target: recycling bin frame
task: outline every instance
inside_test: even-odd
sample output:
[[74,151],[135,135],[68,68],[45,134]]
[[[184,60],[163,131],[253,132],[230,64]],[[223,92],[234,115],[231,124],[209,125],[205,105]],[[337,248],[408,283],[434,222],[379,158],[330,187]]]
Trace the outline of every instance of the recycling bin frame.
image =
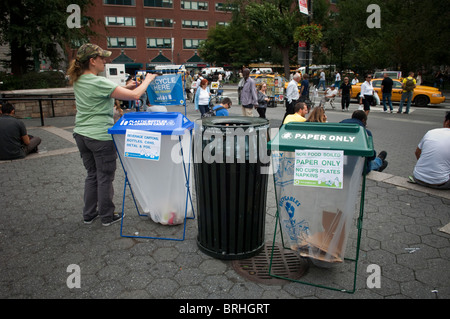
[[[185,131],[189,129],[190,140],[190,144],[192,144],[193,137],[192,132],[194,123],[190,121],[190,125],[172,131],[168,131],[159,129],[153,130],[146,130],[152,132],[159,132],[163,135],[178,135],[178,142],[180,145],[180,149],[185,180],[186,184],[185,185],[187,190],[186,195],[183,228],[183,233],[181,238],[160,237],[152,236],[124,235],[123,232],[123,228],[124,218],[121,220],[120,235],[122,237],[131,238],[154,239],[180,241],[184,241],[185,237],[187,219],[195,219],[195,214],[190,187],[191,157],[191,145],[189,147],[189,162],[186,170],[186,166],[181,138]],[[138,216],[143,217],[148,217],[148,214],[141,214],[131,185],[129,180],[127,171],[123,162],[122,157],[117,146],[114,136],[117,132],[114,133],[114,127],[109,130],[109,132],[113,138],[114,143],[121,165],[125,175],[122,204],[122,215],[123,217],[125,212],[126,190],[128,185]],[[140,114],[137,116],[160,117],[166,117],[177,113],[182,114],[178,112],[156,112],[148,113],[141,112],[137,113],[126,113],[118,122],[127,118],[127,114]],[[190,201],[193,217],[187,217],[188,205],[188,199]]]
[[[364,211],[366,177],[367,173],[366,169],[368,157],[373,156],[373,142],[372,137],[367,135],[365,129],[356,124],[330,123],[288,123],[281,128],[278,134],[275,138],[278,138],[277,143],[279,140],[279,136],[285,132],[283,129],[296,127],[305,129],[316,126],[321,128],[332,127],[342,130],[351,129],[363,131],[365,135],[367,143],[367,149],[359,151],[354,149],[344,149],[344,155],[357,155],[365,158],[362,174],[361,191],[361,196],[359,204],[359,214],[356,221],[357,233],[355,258],[350,258],[344,257],[344,261],[354,262],[353,288],[349,289],[345,289],[322,285],[313,283],[299,279],[294,279],[278,275],[272,273],[272,267],[273,255],[277,234],[277,228],[280,227],[280,232],[283,249],[292,249],[285,246],[282,227],[281,223],[275,179],[274,180],[275,198],[277,205],[275,224],[271,254],[269,266],[269,276],[316,287],[353,294],[356,289],[356,285],[358,266]],[[313,147],[313,144],[300,145],[293,150],[294,145],[286,146],[277,144],[275,150],[273,141],[269,141],[268,147],[272,152],[273,157],[273,151],[285,151],[306,150],[332,150],[330,149]],[[272,169],[276,170],[274,164]]]

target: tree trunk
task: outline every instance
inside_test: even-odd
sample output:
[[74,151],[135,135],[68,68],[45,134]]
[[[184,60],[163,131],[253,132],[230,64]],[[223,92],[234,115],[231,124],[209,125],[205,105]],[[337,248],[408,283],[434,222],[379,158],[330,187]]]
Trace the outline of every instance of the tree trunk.
[[22,75],[26,73],[27,67],[27,59],[29,55],[25,47],[19,47],[16,42],[17,41],[12,41],[10,44],[11,56],[11,72],[15,75]]
[[284,68],[285,76],[286,80],[289,81],[290,75],[290,66],[289,51],[289,47],[285,48],[280,48],[282,55]]

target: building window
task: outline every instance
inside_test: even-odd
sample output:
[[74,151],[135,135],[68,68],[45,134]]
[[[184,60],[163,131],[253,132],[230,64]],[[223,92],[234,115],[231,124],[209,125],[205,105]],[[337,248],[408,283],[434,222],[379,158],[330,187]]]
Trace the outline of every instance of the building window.
[[167,19],[149,18],[145,18],[145,26],[148,27],[165,27],[169,28],[173,27],[173,19]]
[[201,42],[205,40],[199,39],[183,39],[183,49],[198,49]]
[[225,3],[216,3],[215,6],[215,10],[218,11],[232,11],[233,9],[233,5]]
[[146,43],[147,41],[147,48],[151,48],[152,49],[156,48],[167,49],[171,49],[172,45],[171,39],[169,38],[147,38]]
[[132,37],[108,37],[108,47],[111,48],[136,48],[136,38]]
[[107,5],[122,5],[131,6],[135,6],[135,0],[103,0],[103,3]]
[[134,27],[136,26],[135,19],[134,17],[116,17],[109,16],[105,17],[105,24],[108,26],[127,26]]
[[173,8],[173,1],[171,0],[144,0],[144,7],[154,7],[169,8]]
[[222,22],[218,21],[217,20],[216,25],[221,26],[227,26],[231,23],[227,22]]
[[208,11],[208,2],[202,1],[181,1],[181,9],[196,10],[201,10]]
[[203,29],[207,29],[208,27],[208,21],[204,21],[188,20],[182,20],[182,28],[188,28]]

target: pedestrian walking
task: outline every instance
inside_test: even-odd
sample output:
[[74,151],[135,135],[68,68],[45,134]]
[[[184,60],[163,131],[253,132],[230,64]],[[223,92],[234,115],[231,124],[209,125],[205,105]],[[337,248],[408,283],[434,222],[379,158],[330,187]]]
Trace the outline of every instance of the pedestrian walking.
[[390,113],[393,113],[392,100],[392,93],[393,81],[388,75],[388,73],[384,73],[384,78],[381,84],[382,99],[383,107],[384,112],[387,112],[387,107],[386,103],[388,103],[390,111]]
[[358,104],[363,105],[363,109],[367,116],[370,112],[370,107],[373,102],[374,96],[373,98],[374,92],[374,90],[371,82],[372,78],[373,77],[369,74],[368,73],[365,77],[365,82],[361,85],[360,100]]
[[348,77],[345,77],[344,80],[339,89],[339,96],[341,96],[341,105],[343,113],[345,109],[347,112],[350,104],[350,99],[352,92],[352,86],[350,82]]
[[211,98],[211,94],[210,89],[208,85],[208,80],[204,79],[202,79],[198,88],[197,88],[194,100],[195,104],[195,109],[200,111],[202,118],[205,113],[209,111],[209,105]]
[[244,81],[240,96],[241,98],[242,107],[243,115],[246,116],[253,117],[253,108],[258,106],[258,102],[255,81],[249,77],[250,71],[247,67],[243,71],[243,77]]
[[320,89],[323,85],[323,89],[325,92],[326,88],[326,78],[324,70],[322,69],[320,73],[319,82],[317,89]]
[[267,95],[266,91],[267,89],[267,84],[264,82],[260,82],[262,83],[258,83],[257,87],[258,89],[257,93],[258,101],[258,106],[256,109],[258,113],[260,118],[266,118],[266,113],[267,105],[270,100],[270,99]]
[[338,88],[340,87],[341,83],[341,76],[339,72],[337,70],[335,73],[335,87]]
[[107,131],[114,125],[114,99],[125,100],[138,100],[146,91],[149,84],[157,75],[148,73],[140,85],[136,86],[136,82],[132,81],[124,88],[106,78],[97,75],[105,70],[106,58],[112,54],[105,50],[94,44],[88,43],[83,45],[78,49],[76,58],[71,61],[68,72],[75,96],[77,113],[75,119],[74,137],[87,173],[84,188],[84,199],[83,216],[85,224],[90,224],[99,216],[103,225],[108,226],[121,220],[123,216],[114,213],[115,207],[113,200],[114,193],[113,184],[116,168],[117,153],[111,136]]
[[192,84],[193,80],[192,76],[191,76],[189,71],[186,71],[185,80],[185,87],[186,97],[188,101],[193,101],[192,92],[191,93],[192,88]]
[[292,79],[289,83],[286,89],[285,101],[286,105],[285,104],[286,109],[282,122],[283,124],[285,117],[289,115],[295,113],[294,108],[300,97],[300,95],[298,89],[298,84],[300,81],[301,77],[299,73],[295,73]]
[[406,99],[407,101],[406,111],[402,114],[409,114],[411,103],[412,103],[413,93],[416,86],[416,81],[414,78],[414,72],[409,72],[409,76],[403,80],[403,86],[402,84],[403,91],[400,102],[400,105],[397,113],[402,113],[403,105],[405,101]]

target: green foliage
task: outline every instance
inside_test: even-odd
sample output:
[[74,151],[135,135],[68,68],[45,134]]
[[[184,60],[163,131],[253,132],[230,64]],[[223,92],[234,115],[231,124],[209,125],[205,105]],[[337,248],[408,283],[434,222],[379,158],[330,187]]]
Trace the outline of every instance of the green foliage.
[[48,71],[44,72],[30,72],[23,75],[12,75],[4,73],[0,73],[0,82],[4,82],[0,86],[0,90],[13,90],[34,89],[51,88],[66,87],[66,81],[65,76],[62,72],[56,71]]
[[294,33],[294,39],[297,41],[304,41],[308,42],[312,45],[314,45],[319,44],[323,36],[322,32],[321,31],[322,27],[320,25],[314,24],[310,24],[308,25],[304,25],[297,27]]
[[[21,74],[26,72],[29,68],[30,57],[36,61],[30,63],[35,66],[37,61],[42,57],[46,57],[51,61],[54,68],[58,68],[59,60],[59,50],[64,48],[73,41],[81,41],[93,33],[87,25],[94,22],[91,18],[87,17],[83,12],[92,4],[91,0],[2,0],[0,3],[0,44],[9,44],[11,51],[9,63],[14,74]],[[69,28],[67,25],[67,19],[71,13],[66,12],[68,4],[79,4],[81,11],[81,28]]]
[[[413,0],[398,1],[390,0],[383,1],[363,0],[342,0],[337,3],[339,13],[330,19],[332,24],[324,30],[323,44],[328,50],[326,59],[329,63],[336,64],[340,70],[350,68],[361,73],[386,68],[398,69],[404,72],[415,71],[423,67],[430,68],[435,65],[450,64],[450,56],[448,52],[448,45],[450,37],[450,19],[448,19],[448,4],[439,0],[429,0],[425,1]],[[366,23],[370,14],[367,10],[368,5],[374,3],[380,6],[381,28],[369,29]]]

